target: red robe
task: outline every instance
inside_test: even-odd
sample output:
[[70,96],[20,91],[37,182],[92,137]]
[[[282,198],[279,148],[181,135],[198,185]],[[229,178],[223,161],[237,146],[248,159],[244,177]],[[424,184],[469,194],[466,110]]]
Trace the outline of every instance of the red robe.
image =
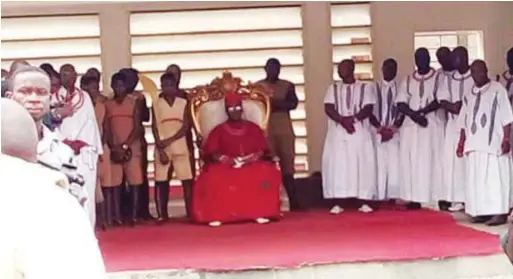
[[[224,223],[253,220],[260,217],[267,218],[277,218],[280,214],[280,196],[281,172],[274,162],[258,161],[239,168],[234,168],[230,165],[218,163],[210,163],[205,166],[195,183],[193,195],[193,215],[195,220],[200,223],[208,223],[214,221],[219,221]],[[215,154],[224,155],[232,158],[268,150],[264,134],[260,127],[249,121],[240,122],[226,122],[217,126],[210,134],[203,148],[203,152],[206,157]]]

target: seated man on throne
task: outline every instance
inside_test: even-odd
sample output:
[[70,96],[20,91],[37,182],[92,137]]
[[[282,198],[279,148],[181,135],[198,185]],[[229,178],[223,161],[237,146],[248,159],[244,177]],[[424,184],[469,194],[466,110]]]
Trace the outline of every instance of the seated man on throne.
[[[268,223],[272,219],[280,217],[280,196],[281,174],[279,168],[270,155],[264,132],[261,126],[247,119],[243,103],[250,98],[251,91],[240,90],[240,84],[235,83],[230,86],[223,86],[224,110],[226,119],[215,126],[207,136],[201,150],[204,165],[194,187],[193,194],[193,216],[196,222],[208,224],[212,226],[219,226],[224,223],[247,221],[254,221],[260,224]],[[231,74],[225,73],[223,79],[230,80]],[[214,117],[209,113],[210,119]],[[223,102],[221,97],[219,101]]]

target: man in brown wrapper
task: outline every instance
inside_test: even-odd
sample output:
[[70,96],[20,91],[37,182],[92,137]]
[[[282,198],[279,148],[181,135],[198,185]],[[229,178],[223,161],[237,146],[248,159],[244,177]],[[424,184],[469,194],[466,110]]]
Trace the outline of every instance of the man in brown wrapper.
[[283,177],[283,184],[286,190],[288,197],[291,211],[296,211],[301,210],[300,206],[298,202],[294,179],[295,165],[294,161],[295,153],[295,136],[290,115],[290,111],[297,108],[298,102],[294,84],[289,81],[280,79],[279,77],[281,66],[279,60],[275,58],[270,58],[265,65],[266,78],[258,82],[269,87],[273,92],[271,100],[272,111],[270,117],[268,125],[268,139],[272,153],[280,159],[280,166]]
[[[196,175],[196,162],[194,154],[194,144],[193,133],[193,129],[192,127],[187,131],[186,135],[186,139],[190,157],[191,167],[193,179]],[[180,91],[181,92],[180,97],[186,99],[187,99],[186,91],[178,88],[180,88],[181,74],[182,74],[181,69],[177,64],[172,64],[167,67],[166,72],[166,73],[170,73],[174,75],[176,80],[176,86]]]
[[148,145],[145,138],[145,133],[144,122],[149,122],[150,118],[150,111],[146,104],[144,93],[135,89],[139,82],[138,71],[132,68],[126,68],[119,71],[127,78],[128,95],[136,99],[137,101],[141,117],[140,128],[142,132],[141,139],[142,157],[141,155],[143,171],[143,183],[140,189],[139,206],[139,218],[145,220],[149,220],[153,219],[149,211],[149,183],[147,171],[148,167]]
[[188,101],[179,97],[180,93],[175,75],[168,73],[164,73],[161,78],[161,84],[162,92],[157,101],[153,104],[152,113],[153,118],[152,127],[156,145],[155,152],[155,198],[159,222],[165,222],[168,218],[169,184],[172,172],[174,171],[178,179],[182,181],[187,217],[191,217],[192,193],[192,175],[189,152],[186,139],[186,134],[190,129],[191,123],[188,110]]
[[[111,151],[111,183],[116,187],[115,194],[115,200],[119,200],[119,196],[123,185],[123,176],[124,174],[129,185],[130,199],[130,212],[129,223],[132,225],[136,223],[139,216],[139,194],[143,181],[143,175],[141,137],[143,134],[140,123],[141,118],[137,99],[128,96],[128,89],[126,76],[120,73],[112,75],[111,86],[114,91],[114,99],[106,102],[106,123],[107,143]],[[115,204],[115,214],[118,222],[120,217],[119,204]]]

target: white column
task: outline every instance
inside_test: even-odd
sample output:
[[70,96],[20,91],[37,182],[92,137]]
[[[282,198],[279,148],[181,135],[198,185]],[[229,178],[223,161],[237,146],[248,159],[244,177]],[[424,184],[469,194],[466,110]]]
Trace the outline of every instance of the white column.
[[309,157],[308,160],[310,173],[321,170],[322,151],[326,132],[326,125],[327,121],[324,111],[324,105],[323,101],[326,90],[333,80],[331,31],[331,15],[329,2],[307,2],[302,5],[303,35],[303,48],[306,101],[306,117],[308,152]]
[[100,19],[100,26],[101,30],[100,39],[102,51],[102,65],[103,87],[105,92],[110,93],[110,79],[112,75],[122,68],[131,66],[131,44],[129,27],[130,29],[130,15],[128,11],[122,8],[120,4],[103,5],[99,13]]

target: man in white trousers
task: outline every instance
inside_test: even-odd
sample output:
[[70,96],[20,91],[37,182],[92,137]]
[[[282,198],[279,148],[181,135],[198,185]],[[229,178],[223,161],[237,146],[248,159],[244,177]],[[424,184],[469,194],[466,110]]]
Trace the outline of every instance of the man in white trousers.
[[[436,50],[436,56],[437,60],[441,67],[436,70],[436,83],[442,85],[439,90],[446,86],[447,82],[447,79],[450,79],[454,70],[454,67],[452,59],[452,52],[447,46],[442,46]],[[448,211],[451,206],[451,202],[441,199],[437,199],[437,193],[441,191],[438,190],[444,187],[443,177],[442,176],[436,177],[433,183],[433,196],[434,202],[437,202],[440,210],[444,211]],[[446,122],[445,125],[440,125],[442,135],[437,139],[437,151],[436,157],[441,159],[437,162],[442,166],[442,160],[445,155],[444,151],[445,137],[445,130]],[[446,110],[440,107],[435,113],[438,119],[443,123],[444,121],[447,122],[447,114]]]
[[[325,98],[325,112],[328,117],[328,129],[325,141],[322,161],[323,189],[324,197],[330,199],[357,198],[363,202],[359,210],[363,212],[372,212],[373,210],[366,201],[375,199],[377,194],[375,167],[375,154],[372,139],[371,129],[368,118],[372,115],[372,111],[375,100],[373,85],[356,80],[354,76],[355,64],[353,60],[343,60],[338,66],[338,73],[342,80],[334,83],[328,88]],[[339,204],[334,204],[330,212],[337,215],[343,211]]]
[[375,127],[375,134],[374,138],[376,150],[377,168],[377,199],[381,200],[396,199],[400,198],[399,177],[399,128],[404,120],[404,117],[398,111],[394,101],[397,95],[399,85],[396,79],[397,71],[397,62],[393,59],[388,59],[383,62],[382,69],[382,80],[376,83],[375,87],[376,91],[376,103],[374,106],[373,114],[370,119],[371,124]]
[[475,84],[469,94],[463,97],[463,103],[462,110],[459,116],[459,122],[461,129],[457,151],[458,157],[466,156],[467,174],[465,205],[465,212],[472,217],[472,221],[476,223],[485,223],[490,226],[502,225],[506,222],[510,206],[510,194],[512,182],[511,177],[511,169],[512,165],[510,144],[511,126],[513,122],[513,111],[505,88],[498,82],[490,80],[486,63],[481,60],[475,60],[471,66],[471,73]]
[[463,204],[465,201],[466,172],[465,157],[458,157],[454,151],[457,149],[461,129],[458,124],[458,116],[461,109],[464,96],[469,95],[474,85],[474,81],[471,76],[470,66],[468,60],[468,52],[466,48],[461,46],[455,48],[452,53],[455,70],[450,76],[447,76],[444,82],[446,83],[445,90],[440,91],[438,97],[441,107],[446,110],[448,116],[448,120],[445,131],[443,151],[443,168],[442,172],[443,182],[441,185],[435,185],[434,195],[437,200],[447,201],[453,203],[449,210],[452,211],[459,211],[463,209]]
[[99,155],[103,154],[103,149],[92,100],[88,94],[75,86],[77,77],[77,73],[71,64],[66,64],[61,67],[60,71],[62,87],[61,90],[52,96],[52,103],[58,106],[70,106],[73,112],[71,116],[63,118],[58,130],[62,136],[64,142],[72,148],[77,156],[77,161],[78,171],[84,178],[85,183],[84,187],[87,192],[87,200],[85,205],[89,213],[90,220],[93,227],[95,226],[95,195],[97,176],[97,163]]
[[439,159],[440,139],[443,135],[445,121],[436,113],[439,108],[437,97],[439,86],[436,76],[436,71],[430,67],[430,56],[427,48],[418,48],[415,53],[415,62],[418,70],[407,76],[401,85],[396,99],[396,103],[399,110],[406,118],[401,129],[400,138],[400,177],[401,199],[411,202],[407,205],[407,209],[421,209],[421,203],[430,203],[432,199],[432,186],[441,183],[441,157]]

